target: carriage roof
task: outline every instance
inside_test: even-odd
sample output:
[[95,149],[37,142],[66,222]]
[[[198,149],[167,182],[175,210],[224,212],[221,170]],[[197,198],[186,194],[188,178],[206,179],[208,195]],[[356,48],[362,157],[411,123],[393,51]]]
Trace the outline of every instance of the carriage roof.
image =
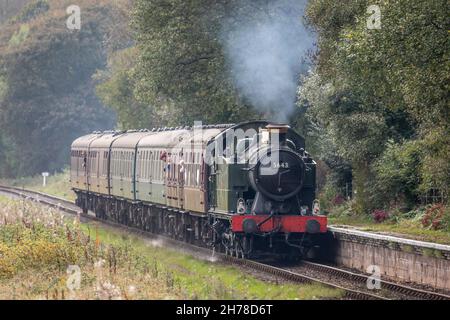
[[76,148],[77,149],[88,149],[88,148],[92,141],[103,135],[100,133],[93,133],[91,134],[85,135],[74,140],[71,146],[72,149]]

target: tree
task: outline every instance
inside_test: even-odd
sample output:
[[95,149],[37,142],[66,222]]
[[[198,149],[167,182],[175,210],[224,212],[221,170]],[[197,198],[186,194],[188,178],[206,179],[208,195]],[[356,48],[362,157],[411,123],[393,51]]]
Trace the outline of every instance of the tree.
[[[181,124],[190,124],[195,120],[214,123],[243,121],[256,118],[280,119],[280,115],[288,103],[294,106],[296,86],[301,69],[302,38],[301,19],[303,8],[303,1],[284,0],[232,1],[137,0],[133,12],[133,26],[136,33],[136,43],[139,54],[132,76],[136,80],[134,93],[137,100],[149,106],[157,114],[167,109],[174,110],[171,115],[171,119],[163,119],[164,123],[176,125]],[[276,39],[281,28],[286,37],[272,43],[272,48],[268,39]],[[265,45],[258,47],[253,39],[265,41]]]
[[[3,97],[0,107],[0,122],[3,143],[6,147],[6,163],[2,162],[2,173],[11,176],[35,174],[44,171],[58,170],[67,164],[71,142],[77,137],[95,130],[111,129],[114,125],[114,113],[105,109],[95,94],[92,76],[97,70],[106,67],[106,54],[111,46],[115,46],[114,36],[108,36],[111,31],[111,20],[118,15],[120,8],[113,5],[106,5],[101,1],[78,1],[82,7],[83,21],[81,30],[72,32],[65,27],[66,14],[64,4],[59,1],[45,1],[40,0],[32,2],[3,28],[0,38],[0,89],[0,93]],[[45,3],[49,5],[46,11],[41,9],[46,8]]]
[[194,120],[215,123],[223,121],[235,121],[239,119],[251,117],[251,110],[247,107],[242,105],[237,98],[232,84],[226,73],[224,57],[219,39],[220,19],[225,13],[228,7],[223,1],[214,1],[207,6],[204,2],[176,0],[165,1],[155,0],[149,1],[137,0],[133,13],[133,26],[136,31],[136,39],[140,54],[138,64],[135,70],[134,76],[137,80],[136,95],[138,100],[151,106],[159,112],[173,105],[176,109],[171,118],[163,122],[170,125],[180,124],[192,124]]
[[[317,31],[319,36],[316,60],[317,66],[305,82],[311,92],[302,91],[302,95],[311,105],[309,114],[332,138],[339,153],[352,164],[358,192],[362,197],[357,197],[362,212],[373,206],[367,200],[367,192],[374,193],[377,189],[371,189],[381,177],[377,177],[373,166],[384,153],[393,153],[392,148],[398,147],[401,153],[403,141],[415,141],[424,148],[415,174],[419,177],[406,193],[417,193],[419,182],[423,190],[438,187],[445,192],[450,184],[449,169],[448,135],[442,135],[438,141],[429,137],[437,137],[437,132],[449,132],[450,120],[448,102],[449,67],[448,60],[449,45],[447,16],[442,8],[448,8],[446,1],[435,0],[426,2],[417,0],[409,1],[364,1],[348,0],[337,3],[329,0],[312,0],[308,5],[307,18],[311,26]],[[366,8],[377,3],[381,10],[381,29],[368,29]],[[387,148],[389,139],[393,141],[394,147]],[[432,170],[436,167],[430,163],[439,164],[439,170]]]
[[138,54],[137,47],[131,47],[126,49],[114,52],[110,54],[109,62],[107,71],[97,73],[96,78],[100,83],[96,87],[97,95],[101,98],[103,103],[117,111],[118,127],[125,130],[131,128],[151,128],[160,126],[161,124],[170,122],[170,112],[164,113],[160,108],[158,114],[156,109],[150,107],[144,103],[137,101],[134,92],[136,86],[136,82],[133,76],[133,71]]

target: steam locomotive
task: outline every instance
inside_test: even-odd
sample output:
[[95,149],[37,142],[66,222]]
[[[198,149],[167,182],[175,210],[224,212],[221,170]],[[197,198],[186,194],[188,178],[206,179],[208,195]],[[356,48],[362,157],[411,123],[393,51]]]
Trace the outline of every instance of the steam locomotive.
[[192,127],[162,128],[150,130],[96,132],[76,139],[71,146],[71,185],[77,196],[76,203],[86,215],[89,210],[95,213],[98,218],[115,222],[199,245],[210,247],[238,257],[256,257],[270,254],[290,258],[304,256],[327,233],[327,218],[319,215],[315,203],[315,175],[316,163],[305,150],[305,140],[288,126],[264,121],[254,121],[239,124],[207,125],[196,124]]

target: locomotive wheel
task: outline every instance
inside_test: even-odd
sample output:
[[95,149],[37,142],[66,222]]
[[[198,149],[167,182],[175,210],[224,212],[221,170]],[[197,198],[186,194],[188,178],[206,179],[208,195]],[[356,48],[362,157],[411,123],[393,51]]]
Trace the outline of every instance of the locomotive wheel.
[[242,249],[241,245],[239,241],[235,241],[234,245],[235,249],[234,248],[235,253],[235,257],[238,258],[244,258],[243,250]]
[[214,244],[210,241],[213,237],[213,231],[208,222],[204,222],[201,226],[201,234],[200,236],[202,244],[205,247],[209,247],[213,245]]
[[247,258],[251,258],[252,253],[253,249],[253,237],[245,236],[239,236],[235,244],[236,248],[236,255],[239,259],[239,257],[243,259]]

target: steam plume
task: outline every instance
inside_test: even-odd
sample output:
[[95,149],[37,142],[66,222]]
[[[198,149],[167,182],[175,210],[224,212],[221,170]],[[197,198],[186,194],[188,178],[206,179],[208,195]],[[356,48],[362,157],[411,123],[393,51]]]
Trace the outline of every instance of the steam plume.
[[[230,68],[236,86],[243,99],[259,111],[265,114],[272,120],[285,122],[295,107],[297,89],[299,76],[302,70],[302,59],[313,44],[313,35],[305,29],[302,19],[306,1],[298,0],[281,0],[266,2],[251,13],[252,17],[236,15],[238,18],[228,19],[223,28],[223,37],[226,58]],[[250,1],[246,4],[255,6],[263,1]]]

